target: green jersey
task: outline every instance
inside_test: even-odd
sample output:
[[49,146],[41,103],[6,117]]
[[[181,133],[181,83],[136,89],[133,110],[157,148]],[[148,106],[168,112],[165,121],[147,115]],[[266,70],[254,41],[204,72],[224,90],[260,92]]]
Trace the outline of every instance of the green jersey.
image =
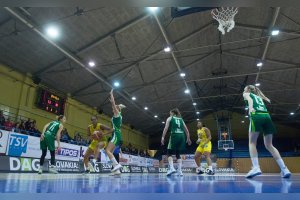
[[183,119],[179,117],[174,117],[174,115],[171,119],[170,123],[171,133],[171,134],[176,133],[174,134],[179,134],[184,133],[184,124]]
[[112,125],[115,130],[116,131],[120,132],[121,130],[122,120],[122,116],[120,112],[118,116],[119,117],[112,117]]
[[[252,93],[250,93],[250,97],[253,101],[253,109],[254,107],[255,111],[260,112],[268,112],[266,107],[264,103],[262,98]],[[247,107],[249,106],[248,103],[247,99],[246,102]]]
[[59,129],[61,123],[58,121],[52,121],[47,128],[46,133],[51,135],[51,136],[55,137]]

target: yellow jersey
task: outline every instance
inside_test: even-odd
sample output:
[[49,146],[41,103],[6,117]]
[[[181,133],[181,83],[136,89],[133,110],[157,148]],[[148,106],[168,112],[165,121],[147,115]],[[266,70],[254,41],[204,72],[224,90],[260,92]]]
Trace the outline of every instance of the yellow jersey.
[[[94,138],[89,146],[90,149],[95,150],[96,150],[97,147],[100,142],[103,142],[104,143],[104,147],[106,146],[107,140],[106,136],[104,136],[99,140],[94,140]],[[90,134],[93,134],[95,130],[96,131],[102,130],[99,128],[101,127],[101,123],[97,123],[96,127],[95,128],[93,124],[92,124],[88,126],[88,128],[90,132]]]
[[101,126],[101,123],[97,123],[95,128],[93,124],[92,124],[88,126],[91,136],[94,132],[95,131],[99,131]]
[[201,141],[200,143],[205,143],[207,140],[206,131],[205,133],[205,129],[203,126],[202,128],[197,130],[198,139],[199,137]]

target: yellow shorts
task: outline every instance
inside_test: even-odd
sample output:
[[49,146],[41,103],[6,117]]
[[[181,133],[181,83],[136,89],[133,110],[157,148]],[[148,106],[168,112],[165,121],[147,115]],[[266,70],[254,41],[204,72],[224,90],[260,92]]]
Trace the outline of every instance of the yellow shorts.
[[202,155],[204,152],[208,152],[211,153],[212,145],[210,141],[209,143],[208,143],[203,147],[202,148],[203,144],[204,143],[200,143],[196,150],[196,152],[200,152]]
[[107,142],[106,137],[102,137],[102,139],[100,141],[96,140],[92,140],[92,141],[88,148],[89,148],[94,151],[95,151],[97,147],[100,142],[104,143],[104,147],[103,147],[104,149],[107,145]]

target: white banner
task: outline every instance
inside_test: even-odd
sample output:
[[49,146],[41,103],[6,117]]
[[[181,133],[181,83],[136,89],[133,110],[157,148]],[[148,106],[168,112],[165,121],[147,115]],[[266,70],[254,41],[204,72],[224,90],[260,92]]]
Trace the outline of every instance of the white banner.
[[[182,167],[185,168],[196,168],[197,166],[194,159],[194,154],[189,154],[185,155],[182,155]],[[168,165],[168,160],[166,155],[163,155],[163,162],[165,167],[169,166]],[[202,162],[200,163],[202,168],[207,168],[207,164],[205,160],[204,162],[205,159],[202,159]],[[176,156],[172,156],[173,158],[174,166],[177,167],[177,161]],[[212,164],[213,168],[216,168],[217,166],[216,162],[213,162]]]
[[9,132],[4,130],[0,130],[0,154],[2,154],[6,153],[7,144],[9,136]]
[[[21,157],[40,158],[42,151],[41,153],[40,146],[40,138],[16,133],[10,133],[8,142],[6,155],[13,156]],[[56,152],[56,159],[58,160],[62,160],[79,161],[80,151],[80,146],[61,142],[61,150],[58,152]],[[50,154],[48,151],[46,158],[46,159],[50,159]],[[57,141],[56,143],[55,141],[56,145],[57,147]]]

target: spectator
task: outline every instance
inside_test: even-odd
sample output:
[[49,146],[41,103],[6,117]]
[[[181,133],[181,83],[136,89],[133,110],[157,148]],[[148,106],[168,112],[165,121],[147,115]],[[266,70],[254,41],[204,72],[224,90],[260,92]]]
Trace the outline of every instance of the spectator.
[[20,128],[21,130],[25,130],[25,122],[22,120],[21,119]]
[[68,135],[67,137],[66,132],[62,132],[61,139],[63,141],[68,141]]
[[71,138],[68,133],[67,129],[65,128],[64,127],[64,132],[67,137],[67,140],[70,140]]
[[4,126],[5,130],[10,131],[12,131],[13,126],[14,128],[14,124],[11,120],[10,122],[10,118],[8,118],[6,122],[5,120]]
[[5,122],[5,118],[3,114],[3,112],[4,111],[0,110],[0,127],[2,130]]
[[29,117],[28,119],[25,123],[25,129],[26,131],[30,129],[31,124],[31,120]]
[[13,127],[12,132],[19,133],[21,133],[20,124],[21,123],[16,123],[14,129]]

